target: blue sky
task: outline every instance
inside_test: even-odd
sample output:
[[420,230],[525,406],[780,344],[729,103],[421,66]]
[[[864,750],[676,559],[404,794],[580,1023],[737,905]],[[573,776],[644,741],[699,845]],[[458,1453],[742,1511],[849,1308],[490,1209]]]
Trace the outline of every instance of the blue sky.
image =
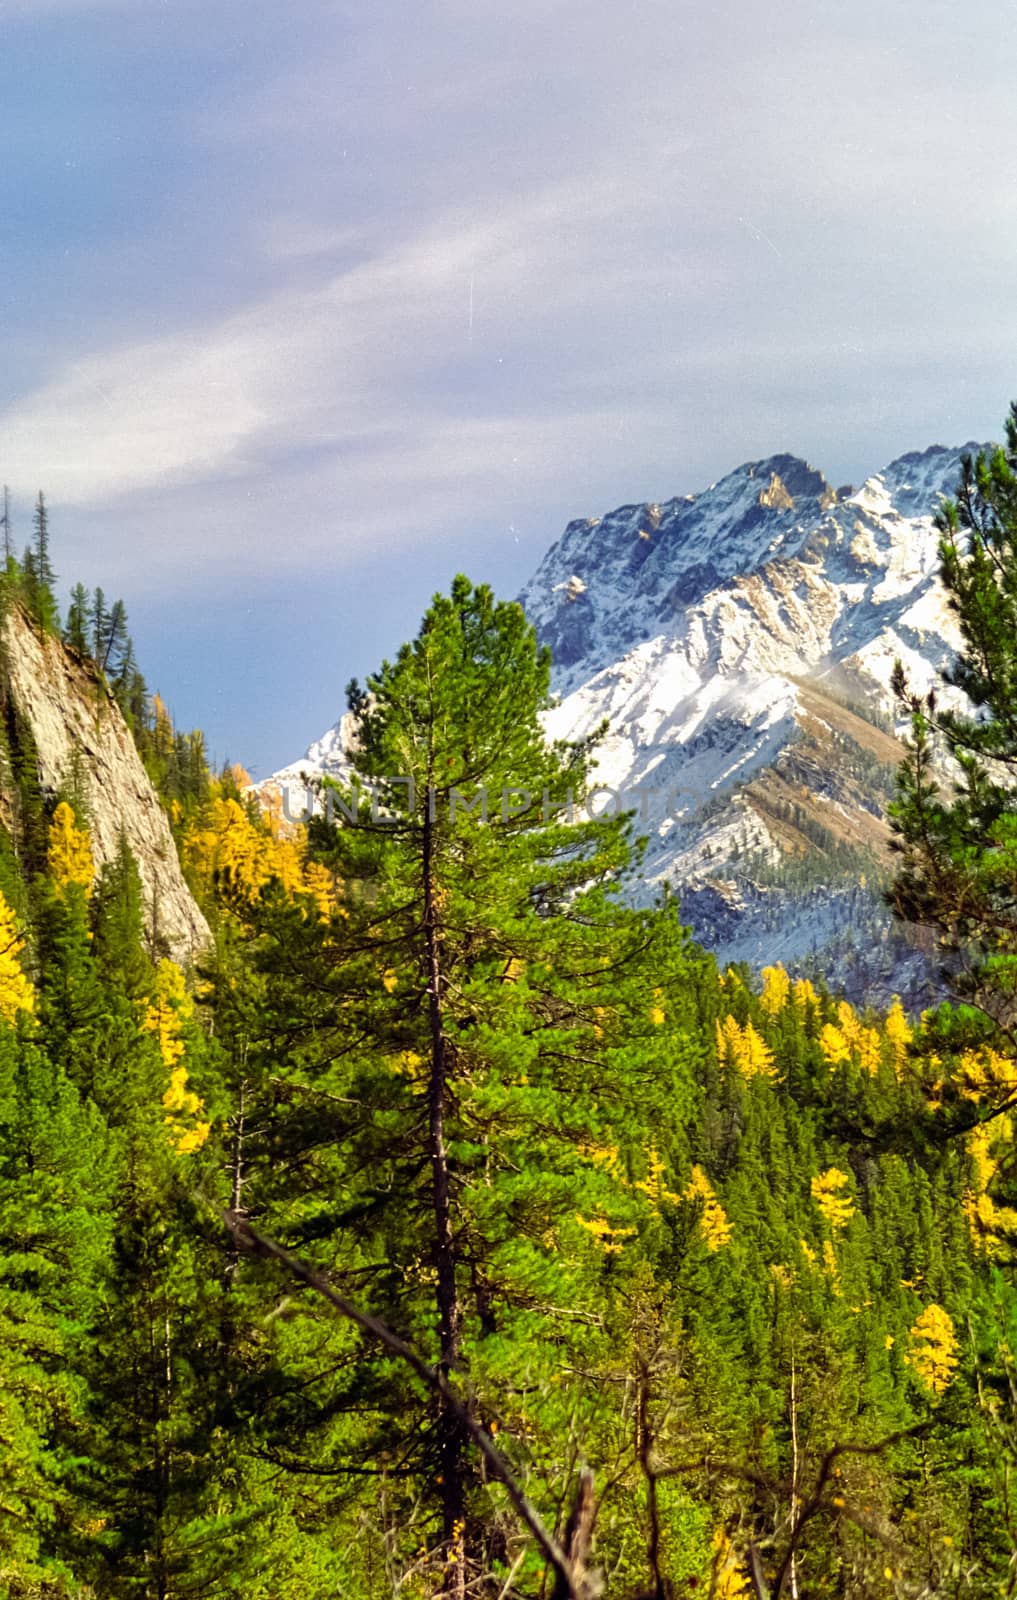
[[364,674],[412,632],[431,593],[460,569],[513,595],[569,517],[699,489],[743,460],[791,449],[840,482],[858,480],[904,450],[994,435],[1017,384],[1017,19],[984,2],[789,0],[767,11],[745,0],[612,0],[358,0],[0,0],[0,299],[5,337],[0,382],[0,474],[11,486],[23,539],[35,490],[47,490],[58,570],[125,597],[145,671],[184,725],[203,725],[217,757],[239,759],[261,775],[295,756],[339,714],[348,677]]

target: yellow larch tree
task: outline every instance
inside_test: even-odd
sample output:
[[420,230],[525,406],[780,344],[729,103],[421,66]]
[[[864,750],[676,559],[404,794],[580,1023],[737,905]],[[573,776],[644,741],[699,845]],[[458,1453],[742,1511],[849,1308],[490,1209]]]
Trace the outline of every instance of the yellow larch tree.
[[404,1077],[415,1083],[426,1081],[426,1059],[418,1053],[411,1050],[403,1050],[388,1058],[391,1064],[391,1069],[396,1076]]
[[184,974],[177,964],[167,958],[160,963],[156,976],[154,993],[146,1008],[143,1027],[156,1036],[163,1062],[171,1069],[176,1067],[185,1053],[184,1028],[193,1014],[193,1002],[187,992]]
[[737,1063],[739,1070],[746,1079],[760,1076],[770,1079],[777,1079],[779,1074],[775,1065],[772,1051],[749,1019],[742,1030],[743,1045]]
[[936,1395],[943,1393],[951,1381],[958,1364],[958,1344],[952,1320],[944,1308],[937,1304],[930,1304],[919,1315],[909,1333],[909,1346],[906,1358],[908,1364],[922,1383]]
[[722,1024],[718,1021],[716,1025],[716,1034],[718,1058],[722,1064],[730,1064],[746,1081],[758,1076],[776,1080],[780,1076],[774,1062],[773,1052],[756,1029],[750,1019],[742,1027],[733,1016],[727,1016]]
[[760,999],[761,1008],[768,1016],[775,1017],[785,1008],[791,996],[791,981],[785,969],[779,965],[763,967],[762,971],[763,987]]
[[315,861],[305,863],[303,870],[303,891],[312,897],[322,920],[327,920],[337,908],[337,897],[335,879],[326,867]]
[[841,1294],[841,1286],[840,1273],[833,1241],[827,1238],[823,1243],[822,1252],[822,1270],[830,1283],[832,1291],[838,1298]]
[[993,1259],[1006,1253],[1005,1240],[1017,1234],[1017,1210],[997,1205],[988,1190],[1000,1166],[1000,1159],[992,1150],[1012,1140],[1012,1118],[1007,1114],[993,1121],[979,1124],[967,1136],[967,1151],[971,1166],[972,1183],[965,1189],[961,1204],[973,1246],[977,1252]]
[[913,1031],[907,1020],[899,999],[895,997],[887,1014],[884,1025],[884,1033],[890,1044],[895,1072],[899,1078],[902,1074],[906,1065],[908,1048],[913,1036]]
[[818,996],[810,980],[806,979],[796,979],[792,986],[792,999],[797,1011],[804,1015],[809,1006],[816,1008],[819,1003]]
[[699,1224],[700,1234],[710,1252],[716,1252],[728,1244],[732,1236],[732,1229],[727,1217],[703,1168],[697,1165],[693,1167],[691,1180],[686,1191],[687,1198],[703,1202]]
[[850,1043],[839,1026],[833,1023],[827,1022],[822,1027],[819,1041],[821,1051],[826,1062],[832,1068],[847,1062],[851,1059]]
[[634,1181],[633,1187],[647,1196],[656,1209],[663,1203],[678,1204],[680,1197],[668,1188],[664,1179],[665,1163],[655,1148],[651,1146],[646,1153],[647,1175],[645,1179]]
[[626,1175],[618,1147],[614,1145],[605,1145],[588,1143],[579,1146],[579,1153],[586,1159],[609,1174],[613,1178],[622,1183],[626,1183]]
[[242,900],[251,901],[271,877],[270,858],[273,842],[270,836],[256,828],[242,806],[235,799],[215,796],[210,802],[201,819],[189,828],[184,839],[184,859],[210,890],[215,881]]
[[87,830],[78,827],[73,809],[65,800],[56,806],[49,828],[47,857],[50,874],[58,892],[73,884],[81,886],[87,899],[92,894],[95,872],[91,844]]
[[856,1049],[858,1065],[872,1077],[878,1072],[882,1061],[882,1050],[880,1036],[877,1029],[863,1025],[859,1025]]
[[881,1040],[877,1030],[862,1023],[849,1003],[842,1001],[837,1005],[837,1022],[825,1024],[820,1033],[820,1048],[830,1068],[851,1060],[870,1075],[878,1073],[882,1058]]
[[741,1031],[736,1019],[729,1015],[723,1021],[717,1020],[716,1025],[716,1044],[718,1059],[721,1065],[733,1064],[735,1051],[738,1047],[741,1036]]
[[1012,1060],[987,1046],[964,1051],[959,1060],[955,1073],[960,1091],[964,1098],[974,1101],[982,1099],[1006,1099],[1017,1087],[1017,1070]]
[[172,754],[175,740],[175,732],[170,712],[161,697],[156,691],[151,698],[152,728],[150,734],[150,741],[154,755],[161,761],[167,761]]
[[14,911],[0,892],[0,1017],[6,1024],[13,1024],[21,1012],[33,1012],[35,1004],[35,990],[23,971],[19,959],[25,944],[18,931]]
[[175,1149],[180,1155],[192,1152],[204,1145],[210,1130],[210,1123],[200,1120],[204,1107],[201,1098],[188,1087],[188,1071],[183,1059],[185,1052],[185,1028],[193,1014],[193,1002],[187,991],[183,972],[173,961],[164,958],[158,969],[154,993],[146,1009],[142,1026],[155,1035],[163,1062],[169,1070],[169,1082],[162,1098],[165,1123]]
[[849,1176],[839,1169],[832,1167],[811,1180],[811,1193],[824,1219],[835,1232],[843,1229],[855,1211],[853,1200],[847,1191],[850,1181]]

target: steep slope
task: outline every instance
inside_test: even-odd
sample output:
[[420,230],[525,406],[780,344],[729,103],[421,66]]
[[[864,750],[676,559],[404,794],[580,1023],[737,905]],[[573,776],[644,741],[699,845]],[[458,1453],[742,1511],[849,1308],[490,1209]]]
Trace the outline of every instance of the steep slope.
[[[118,707],[91,666],[54,638],[41,636],[15,604],[2,621],[2,671],[4,715],[8,743],[30,741],[42,790],[54,793],[73,779],[83,792],[97,869],[115,857],[121,836],[125,836],[141,875],[152,942],[185,964],[211,939],[208,927],[184,880],[169,824]],[[0,771],[0,821],[16,830],[16,806],[9,771]]]
[[[677,886],[695,932],[723,958],[825,968],[856,997],[882,998],[901,987],[916,1003],[928,993],[928,964],[892,927],[877,890],[889,856],[886,812],[900,755],[889,683],[894,659],[902,658],[917,689],[935,682],[959,641],[937,578],[936,507],[957,483],[961,456],[979,445],[905,454],[855,490],[834,488],[807,463],[787,454],[744,465],[701,494],[631,506],[570,523],[519,597],[553,656],[559,704],[547,719],[550,734],[584,737],[606,719],[610,729],[599,750],[597,804],[635,808],[647,844],[641,893],[653,894],[665,880]],[[342,769],[342,723],[275,779],[300,806],[299,774]]]

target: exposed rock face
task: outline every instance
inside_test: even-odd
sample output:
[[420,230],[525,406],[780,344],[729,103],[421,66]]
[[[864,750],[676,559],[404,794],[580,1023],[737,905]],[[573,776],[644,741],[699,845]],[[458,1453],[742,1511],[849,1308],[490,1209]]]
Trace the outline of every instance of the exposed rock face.
[[[102,684],[94,668],[54,638],[40,636],[17,606],[12,608],[3,623],[4,673],[7,699],[31,733],[38,759],[40,784],[44,791],[55,792],[75,774],[87,800],[89,829],[97,869],[115,857],[123,834],[137,863],[143,887],[150,936],[155,947],[163,949],[184,965],[211,939],[209,929],[184,880],[169,824],[118,706]],[[0,805],[8,824],[13,814],[11,794],[5,783]]]
[[772,473],[768,487],[761,491],[758,497],[758,504],[770,509],[783,510],[794,510],[794,501],[777,473]]

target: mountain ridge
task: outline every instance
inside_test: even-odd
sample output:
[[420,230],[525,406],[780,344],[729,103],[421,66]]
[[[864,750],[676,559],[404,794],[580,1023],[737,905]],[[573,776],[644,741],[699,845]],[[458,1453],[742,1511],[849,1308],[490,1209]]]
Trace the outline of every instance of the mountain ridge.
[[[791,968],[825,970],[855,998],[883,1000],[901,989],[918,1005],[934,991],[928,960],[893,928],[878,891],[888,865],[888,813],[901,730],[890,686],[893,662],[900,658],[919,692],[938,682],[960,640],[939,581],[935,509],[956,488],[962,457],[987,446],[971,443],[904,453],[858,487],[835,488],[808,461],[784,452],[743,464],[700,493],[623,505],[599,517],[572,519],[518,596],[543,643],[551,648],[557,705],[546,717],[550,736],[580,739],[608,720],[594,773],[605,803],[637,803],[646,844],[637,898],[675,886],[696,936],[723,960],[745,960],[758,967],[778,954]],[[347,732],[342,719],[297,762],[272,776],[276,787],[343,768]]]

